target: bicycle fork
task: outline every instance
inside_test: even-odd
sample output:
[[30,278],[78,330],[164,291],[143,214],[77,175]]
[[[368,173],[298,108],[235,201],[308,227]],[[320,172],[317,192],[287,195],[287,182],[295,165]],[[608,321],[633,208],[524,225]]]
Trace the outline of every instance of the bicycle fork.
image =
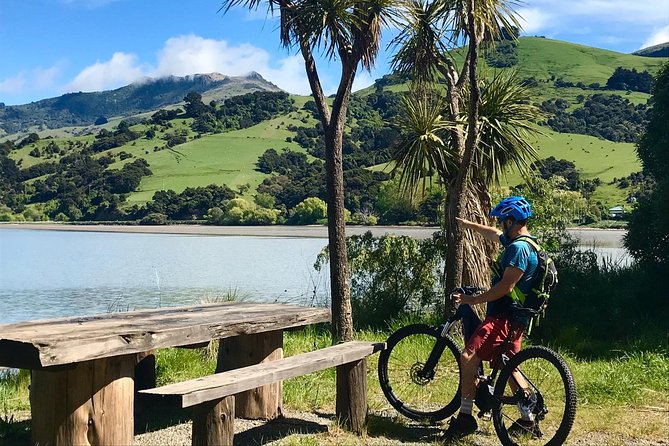
[[456,320],[449,319],[442,327],[443,327],[439,337],[426,362],[421,370],[417,371],[416,375],[423,380],[430,380],[434,379],[436,367],[446,347],[446,339]]

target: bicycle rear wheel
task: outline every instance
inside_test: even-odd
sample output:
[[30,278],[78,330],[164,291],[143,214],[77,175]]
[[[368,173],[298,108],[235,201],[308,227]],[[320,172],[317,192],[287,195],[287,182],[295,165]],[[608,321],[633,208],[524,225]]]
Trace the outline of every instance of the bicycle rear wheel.
[[[401,414],[413,420],[434,423],[447,417],[454,413],[460,405],[459,363],[461,351],[451,338],[441,338],[439,328],[421,324],[414,324],[399,329],[388,338],[386,349],[380,353],[378,368],[380,385],[384,394],[392,406]],[[438,342],[444,343],[445,347],[433,374],[423,374],[425,365],[433,349],[438,348]]]
[[[503,445],[560,445],[564,443],[573,425],[576,409],[576,391],[572,374],[563,359],[555,352],[545,347],[535,346],[523,350],[510,359],[501,372],[494,390],[495,405],[493,409],[493,421],[496,432]],[[529,384],[528,389],[515,392],[508,386],[508,381],[516,369]],[[535,422],[525,425],[514,424],[520,415],[518,403],[524,406],[524,410],[532,412]]]

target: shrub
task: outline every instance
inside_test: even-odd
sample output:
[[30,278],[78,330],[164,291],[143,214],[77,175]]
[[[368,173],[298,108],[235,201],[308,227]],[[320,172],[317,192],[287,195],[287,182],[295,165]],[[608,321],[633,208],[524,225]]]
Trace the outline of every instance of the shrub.
[[166,225],[168,222],[166,214],[159,213],[153,212],[155,213],[150,213],[140,220],[140,225]]
[[297,224],[314,224],[321,220],[325,219],[327,216],[327,204],[319,198],[313,197],[308,197],[292,209],[290,221]]
[[597,260],[596,252],[579,250],[575,244],[565,244],[554,258],[559,269],[560,280],[550,299],[546,316],[532,334],[543,341],[560,345],[580,355],[591,356],[608,354],[613,345],[645,344],[644,348],[661,349],[666,339],[666,321],[669,316],[669,305],[660,268],[654,269],[633,264],[628,266]]
[[[422,314],[441,308],[443,292],[440,285],[440,279],[443,269],[442,255],[444,239],[435,235],[434,239],[418,240],[408,236],[386,235],[376,239],[369,230],[364,235],[348,237],[347,242],[353,320],[357,327],[367,327],[384,328],[394,319]],[[314,266],[319,271],[328,261],[328,252],[326,247],[319,255]]]

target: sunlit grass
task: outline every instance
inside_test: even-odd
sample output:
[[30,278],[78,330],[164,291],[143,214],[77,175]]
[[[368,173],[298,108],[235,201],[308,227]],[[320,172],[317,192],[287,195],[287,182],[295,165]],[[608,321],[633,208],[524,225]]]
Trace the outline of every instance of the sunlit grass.
[[[578,406],[574,435],[585,435],[589,432],[600,432],[613,442],[620,438],[620,444],[625,444],[631,438],[661,438],[669,432],[666,420],[669,415],[669,359],[664,351],[621,352],[612,359],[585,359],[575,357],[568,352],[562,351],[575,378],[578,397]],[[336,395],[335,370],[331,369],[284,381],[284,407],[294,410],[334,414]],[[370,417],[369,444],[382,444],[381,439],[400,437],[420,428],[398,415],[386,401],[379,386],[377,373],[378,355],[372,355],[368,360],[367,382],[369,407],[372,414],[384,414]],[[186,380],[213,373],[216,366],[215,343],[213,355],[209,349],[160,349],[156,354],[158,385]],[[26,413],[29,409],[29,372],[23,371],[19,374],[11,374],[0,380],[0,398],[3,414],[8,418],[14,413]],[[302,330],[286,332],[284,336],[284,355],[289,356],[332,345],[328,326],[320,325]],[[317,434],[295,434],[281,440],[280,444],[291,445],[334,444],[360,444],[360,438],[345,432],[337,427],[330,427],[329,432]],[[361,331],[356,334],[357,340],[384,341],[391,332]],[[484,424],[483,436],[495,439],[491,425]],[[427,437],[424,442],[416,438],[421,444],[432,444],[436,439]],[[637,422],[628,422],[631,416]]]

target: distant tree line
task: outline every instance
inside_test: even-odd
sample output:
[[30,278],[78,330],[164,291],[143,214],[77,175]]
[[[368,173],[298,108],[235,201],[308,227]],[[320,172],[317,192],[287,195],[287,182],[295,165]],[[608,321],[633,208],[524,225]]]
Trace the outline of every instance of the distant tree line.
[[629,69],[621,67],[617,67],[609,78],[604,86],[597,82],[588,84],[581,82],[576,82],[566,81],[561,78],[556,79],[554,83],[556,88],[577,88],[595,90],[616,90],[633,91],[646,93],[650,93],[653,79],[651,74],[647,71],[638,72],[635,68]]
[[119,147],[129,142],[139,138],[143,135],[130,129],[130,123],[124,120],[119,123],[115,131],[110,131],[102,128],[96,136],[95,140],[91,146],[91,150],[96,153]]
[[531,168],[537,172],[543,179],[547,180],[554,176],[561,176],[565,181],[563,185],[565,189],[580,192],[584,197],[589,198],[595,190],[601,184],[601,180],[597,178],[591,180],[581,178],[579,173],[574,163],[565,159],[559,160],[552,156],[532,163]]
[[[294,104],[287,92],[277,92],[257,91],[252,93],[231,97],[219,104],[213,101],[208,104],[203,102],[201,93],[191,92],[184,97],[185,105],[185,114],[181,117],[193,118],[192,129],[197,133],[219,133],[223,131],[236,130],[250,127],[263,121],[295,110]],[[159,111],[151,117],[155,123],[161,123],[167,120],[169,112]]]
[[646,71],[638,72],[635,68],[629,69],[621,67],[617,67],[611,77],[607,81],[606,85],[607,89],[636,91],[646,93],[650,93],[651,91],[653,79],[651,74]]
[[634,142],[647,124],[649,118],[650,108],[644,104],[635,105],[627,99],[618,95],[600,94],[589,97],[582,106],[570,112],[565,111],[569,106],[568,102],[562,99],[553,99],[545,101],[541,104],[541,108],[551,115],[547,121],[548,126],[558,132],[584,134],[598,137],[617,142]]

